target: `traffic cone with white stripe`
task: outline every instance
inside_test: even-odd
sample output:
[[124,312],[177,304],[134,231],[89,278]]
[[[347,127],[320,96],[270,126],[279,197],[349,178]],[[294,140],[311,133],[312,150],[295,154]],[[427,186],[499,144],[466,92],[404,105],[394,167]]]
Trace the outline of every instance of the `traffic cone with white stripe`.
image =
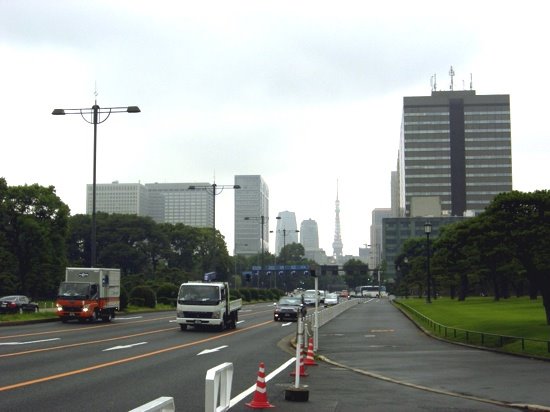
[[307,355],[304,364],[308,366],[315,366],[319,365],[315,362],[314,355],[313,342],[313,338],[309,338],[309,341]]
[[253,400],[245,405],[249,407],[255,409],[259,409],[272,408],[276,406],[270,404],[267,398],[267,394],[265,378],[265,370],[264,363],[260,361],[259,369],[257,377],[256,388],[253,399]]
[[[307,377],[308,375],[305,368],[304,359],[306,356],[305,348],[303,345],[302,348],[299,363],[299,376],[302,377]],[[291,376],[295,376],[297,371],[293,370],[290,374]]]

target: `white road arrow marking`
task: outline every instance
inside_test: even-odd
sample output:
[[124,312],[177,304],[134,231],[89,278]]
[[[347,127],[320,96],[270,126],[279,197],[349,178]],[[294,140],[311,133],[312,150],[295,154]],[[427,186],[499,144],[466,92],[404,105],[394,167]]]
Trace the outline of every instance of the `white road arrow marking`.
[[147,344],[147,342],[141,342],[139,343],[132,344],[126,345],[122,345],[113,347],[106,349],[102,350],[105,351],[109,351],[114,350],[125,349],[130,348],[136,346]]
[[216,348],[204,350],[196,355],[199,356],[204,354],[208,354],[211,353],[216,352],[229,346],[225,345],[224,345]]
[[40,340],[35,341],[17,342],[4,342],[0,343],[0,345],[21,345],[39,343],[53,341],[60,340],[60,338],[54,338],[50,339]]

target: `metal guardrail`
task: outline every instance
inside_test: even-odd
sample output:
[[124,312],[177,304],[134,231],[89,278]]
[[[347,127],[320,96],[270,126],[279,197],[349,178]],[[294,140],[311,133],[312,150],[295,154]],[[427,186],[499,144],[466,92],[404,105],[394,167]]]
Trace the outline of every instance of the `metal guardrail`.
[[510,352],[521,352],[525,353],[527,346],[532,350],[526,353],[535,355],[534,348],[538,348],[540,352],[546,346],[546,352],[550,355],[550,341],[532,338],[521,337],[508,335],[502,335],[484,332],[468,330],[444,325],[435,321],[400,301],[394,300],[393,302],[402,306],[408,311],[422,322],[426,327],[434,332],[438,335],[446,339],[489,348],[498,349],[502,349],[506,347],[506,350]]

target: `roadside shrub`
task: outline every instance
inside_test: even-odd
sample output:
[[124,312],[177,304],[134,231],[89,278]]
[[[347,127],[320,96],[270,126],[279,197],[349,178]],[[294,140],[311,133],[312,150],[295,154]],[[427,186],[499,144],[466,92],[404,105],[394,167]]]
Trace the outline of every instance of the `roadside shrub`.
[[163,283],[158,287],[156,295],[157,297],[157,301],[160,303],[169,305],[176,306],[177,295],[179,289],[176,285],[169,283]]
[[118,308],[122,311],[125,310],[128,306],[129,298],[127,290],[122,286],[121,285],[120,292],[120,308]]
[[242,296],[240,292],[240,290],[231,289],[230,292],[230,299],[232,300],[242,298]]
[[[136,286],[130,293],[130,303],[139,306],[154,308],[156,303],[156,299],[154,291],[150,287],[146,286]],[[143,300],[142,305],[138,304],[142,300]]]
[[250,295],[249,289],[245,288],[241,288],[240,290],[239,288],[239,292],[243,300],[248,302],[251,300]]

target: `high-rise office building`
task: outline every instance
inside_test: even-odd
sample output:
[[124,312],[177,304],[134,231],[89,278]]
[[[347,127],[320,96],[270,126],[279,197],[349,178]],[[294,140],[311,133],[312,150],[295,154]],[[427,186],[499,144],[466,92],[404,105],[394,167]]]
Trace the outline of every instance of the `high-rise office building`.
[[[182,223],[186,225],[197,227],[212,227],[214,223],[214,203],[211,184],[203,182],[201,183],[160,183],[144,184],[149,193],[149,214],[156,222],[163,223]],[[189,187],[197,187],[191,191]]]
[[260,175],[235,175],[235,185],[239,185],[240,189],[235,191],[235,220],[234,249],[236,255],[254,255],[265,251],[269,251],[269,187]]
[[457,216],[474,215],[482,212],[497,194],[512,190],[511,130],[509,95],[476,95],[475,90],[451,91],[432,91],[431,96],[404,97],[402,128],[399,156],[399,172],[400,206],[406,217],[425,216]]
[[300,230],[300,242],[304,248],[305,252],[312,251],[316,251],[319,249],[319,245],[318,226],[316,221],[311,219],[301,221]]
[[280,254],[282,248],[287,245],[294,243],[298,243],[298,232],[297,225],[296,216],[294,212],[287,211],[283,211],[278,214],[276,230],[276,250],[277,254]]
[[[115,181],[110,184],[96,184],[96,212],[102,212],[112,214],[132,214],[140,216],[147,216],[149,208],[149,199],[148,192],[144,185],[137,183],[121,183]],[[93,190],[93,184],[87,184],[86,207],[86,214],[92,214]]]
[[[151,184],[129,183],[120,183],[116,181],[110,184],[96,184],[96,211],[112,214],[134,214],[140,216],[149,216],[158,223],[179,223],[196,227],[213,227],[213,198],[211,190],[203,189],[189,190],[190,186],[206,188],[210,187],[210,183],[155,183]],[[92,187],[90,183],[87,187],[87,213],[91,215],[92,205]]]
[[384,240],[383,235],[383,219],[386,218],[392,217],[392,208],[375,208],[372,213],[372,219],[370,231],[370,238],[371,242],[368,266],[372,269],[379,267],[384,259],[383,252],[383,244]]

